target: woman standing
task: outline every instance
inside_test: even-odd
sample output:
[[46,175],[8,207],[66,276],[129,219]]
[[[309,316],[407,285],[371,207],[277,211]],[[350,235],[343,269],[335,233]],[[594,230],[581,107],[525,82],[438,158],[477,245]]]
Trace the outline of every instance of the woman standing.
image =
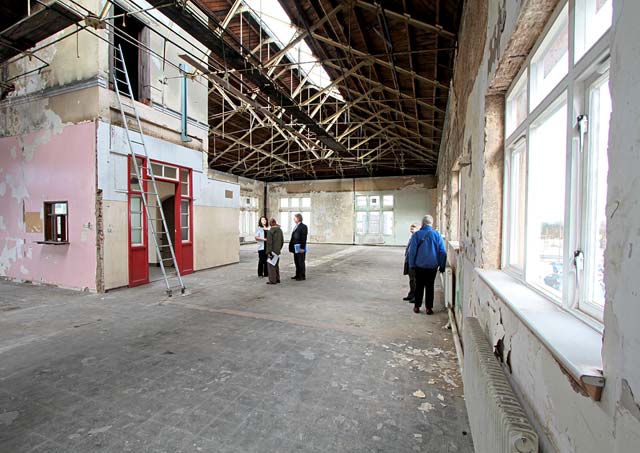
[[256,230],[255,238],[257,242],[259,259],[258,268],[258,277],[268,277],[267,260],[267,256],[265,248],[265,244],[267,240],[266,236],[269,229],[268,223],[268,219],[264,216],[262,216],[259,221],[257,232]]

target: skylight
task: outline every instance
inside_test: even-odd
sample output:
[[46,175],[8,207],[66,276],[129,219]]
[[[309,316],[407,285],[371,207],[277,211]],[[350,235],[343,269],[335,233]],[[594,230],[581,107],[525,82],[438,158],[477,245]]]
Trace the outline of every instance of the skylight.
[[[278,0],[243,0],[245,4],[250,8],[251,12],[257,21],[261,22],[263,29],[274,39],[278,42],[282,49],[294,38],[298,30],[292,23],[289,17],[280,4]],[[331,79],[305,41],[301,40],[287,52],[288,58],[299,67],[300,70],[305,76],[308,75],[308,82],[316,86],[321,89],[325,88],[331,84]],[[342,101],[343,99],[338,90],[332,89],[331,94]]]

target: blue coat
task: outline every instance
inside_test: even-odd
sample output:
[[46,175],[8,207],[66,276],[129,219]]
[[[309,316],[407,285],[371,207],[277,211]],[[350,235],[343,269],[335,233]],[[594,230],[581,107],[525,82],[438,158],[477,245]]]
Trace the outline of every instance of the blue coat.
[[415,232],[412,237],[409,246],[408,260],[410,268],[421,268],[432,269],[439,268],[441,272],[445,270],[447,254],[445,245],[440,233],[435,230],[429,225],[422,227],[419,231]]

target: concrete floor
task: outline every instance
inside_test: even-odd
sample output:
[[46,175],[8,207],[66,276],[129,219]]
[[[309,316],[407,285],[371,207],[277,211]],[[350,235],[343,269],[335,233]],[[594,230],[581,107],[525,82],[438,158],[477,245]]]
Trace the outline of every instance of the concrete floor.
[[167,299],[159,283],[97,295],[7,282],[0,283],[0,452],[87,452],[91,451],[174,452],[289,452],[375,452],[473,452],[451,332],[443,328],[447,321],[445,313],[430,316],[412,314],[410,305],[400,299],[406,294],[406,279],[401,275],[404,250],[397,248],[314,246],[308,260],[308,281],[292,282],[291,255],[283,256],[283,284],[271,288],[256,276],[254,245],[243,246],[240,264],[201,272],[185,277],[192,294]]

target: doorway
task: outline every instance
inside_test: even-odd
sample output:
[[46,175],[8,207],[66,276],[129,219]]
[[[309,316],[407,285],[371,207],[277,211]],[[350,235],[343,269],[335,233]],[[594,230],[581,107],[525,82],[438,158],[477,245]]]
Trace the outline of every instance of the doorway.
[[[157,186],[161,201],[162,210],[164,214],[167,226],[167,231],[164,230],[164,226],[161,220],[161,214],[159,208],[154,208],[150,215],[155,219],[154,224],[158,246],[161,246],[161,257],[164,261],[165,268],[168,272],[173,270],[173,264],[171,260],[171,253],[168,247],[162,247],[169,244],[168,238],[168,234],[172,235],[171,237],[175,246],[175,233],[176,229],[175,218],[175,205],[177,184],[165,181],[157,181]],[[149,274],[149,282],[160,280],[163,278],[155,247],[150,247],[148,256]],[[153,232],[149,226],[149,237]],[[150,203],[155,203],[155,200],[150,200]]]
[[161,248],[161,255],[167,272],[174,271],[169,248],[162,245],[168,245],[170,236],[173,245],[176,259],[182,276],[193,272],[193,245],[191,169],[150,161],[156,180],[156,186],[167,225],[167,231],[164,230],[161,213],[154,195],[149,200],[149,223],[142,201],[142,192],[149,192],[146,162],[141,158],[137,158],[139,167],[142,171],[143,185],[139,184],[130,159],[129,166],[129,286],[136,286],[163,279],[152,233],[156,232],[157,243]]

